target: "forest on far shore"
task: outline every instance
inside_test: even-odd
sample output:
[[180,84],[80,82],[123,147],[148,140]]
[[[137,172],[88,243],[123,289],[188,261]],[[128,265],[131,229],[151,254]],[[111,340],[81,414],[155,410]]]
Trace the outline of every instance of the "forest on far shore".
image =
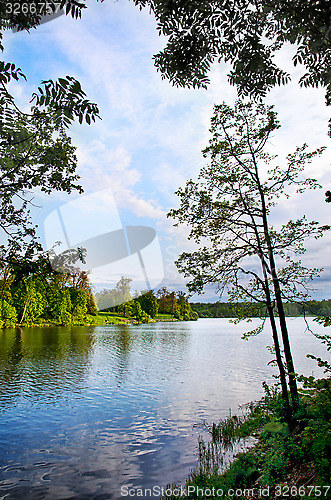
[[[198,313],[199,318],[235,318],[239,316],[254,317],[264,316],[266,313],[263,307],[261,307],[257,304],[245,304],[224,302],[206,303],[198,302],[194,303],[190,302],[192,310]],[[324,299],[319,301],[310,300],[303,303],[292,303],[288,302],[284,303],[285,314],[287,317],[312,316],[316,317],[319,316],[331,316],[331,299]],[[278,315],[276,307],[275,309],[275,314]]]

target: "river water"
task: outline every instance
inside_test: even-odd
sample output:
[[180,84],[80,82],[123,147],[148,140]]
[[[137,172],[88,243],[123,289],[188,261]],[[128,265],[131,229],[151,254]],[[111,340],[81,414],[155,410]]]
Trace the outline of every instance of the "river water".
[[[126,493],[148,488],[163,487],[171,483],[183,483],[190,470],[195,467],[198,436],[203,433],[203,425],[223,418],[231,413],[240,413],[239,405],[260,398],[263,394],[261,382],[273,383],[276,370],[268,364],[272,357],[266,347],[272,343],[268,326],[264,332],[248,341],[241,340],[241,333],[256,326],[256,320],[249,324],[232,325],[227,319],[201,319],[195,322],[161,323],[144,325],[85,327],[29,328],[0,331],[0,420],[0,499],[121,499]],[[306,358],[306,352],[327,358],[325,349],[306,329],[304,321],[298,318],[288,320],[295,365],[297,373],[322,375],[314,361]],[[310,321],[315,332],[325,334],[324,328]]]

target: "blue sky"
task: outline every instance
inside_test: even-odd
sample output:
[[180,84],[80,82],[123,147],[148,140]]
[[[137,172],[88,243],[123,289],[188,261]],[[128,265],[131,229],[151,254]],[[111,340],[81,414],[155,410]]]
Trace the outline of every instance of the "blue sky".
[[[78,170],[86,195],[86,206],[92,206],[90,214],[70,222],[76,231],[81,231],[83,241],[95,234],[97,228],[108,224],[109,232],[119,226],[140,225],[155,228],[157,238],[144,257],[151,269],[153,286],[161,283],[173,289],[184,288],[184,281],[174,266],[174,260],[181,251],[192,248],[186,239],[186,228],[175,228],[165,214],[178,203],[174,191],[190,177],[194,178],[204,162],[200,151],[208,144],[209,135],[208,128],[213,106],[224,101],[231,105],[236,97],[236,90],[227,83],[227,68],[224,64],[213,67],[211,74],[211,84],[208,90],[175,89],[157,73],[151,57],[164,46],[165,40],[157,34],[153,17],[146,11],[142,12],[127,0],[106,1],[100,4],[90,0],[81,20],[73,20],[69,17],[62,16],[28,33],[7,33],[5,37],[5,58],[19,65],[28,78],[27,82],[14,83],[11,88],[22,108],[26,107],[30,96],[41,80],[71,75],[77,78],[91,101],[98,103],[103,120],[91,126],[74,124],[70,133],[77,148]],[[289,47],[280,53],[281,63],[293,74],[293,84],[275,89],[267,96],[267,102],[276,106],[283,127],[272,139],[271,150],[284,156],[306,141],[312,148],[328,144],[327,129],[328,111],[324,104],[324,92],[320,89],[300,89],[296,82],[303,70],[297,68],[294,72],[290,60],[293,49]],[[273,222],[280,223],[305,213],[307,217],[329,224],[331,207],[325,204],[323,192],[331,186],[330,155],[329,150],[307,170],[307,174],[318,179],[325,188],[322,192],[306,193],[278,207],[273,216]],[[97,289],[106,286],[111,287],[121,274],[127,274],[135,280],[132,288],[141,286],[140,260],[135,255],[116,263],[111,268],[94,270],[91,277]],[[326,270],[317,287],[316,297],[330,297],[329,288],[331,277],[328,248],[331,242],[329,234],[323,240],[309,242],[305,262],[309,266],[323,266]],[[52,211],[77,197],[58,194],[38,199],[43,208],[34,211],[34,216],[40,227],[40,236],[45,243],[44,227],[49,228],[50,223],[48,217]],[[209,290],[201,299],[214,301],[218,297]]]

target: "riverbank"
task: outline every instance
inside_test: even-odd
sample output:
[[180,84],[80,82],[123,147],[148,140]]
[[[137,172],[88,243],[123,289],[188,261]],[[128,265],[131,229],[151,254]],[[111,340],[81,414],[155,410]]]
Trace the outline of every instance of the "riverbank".
[[153,318],[149,317],[148,321],[139,321],[133,317],[126,317],[122,315],[119,315],[115,313],[103,312],[99,312],[97,317],[104,318],[104,322],[98,324],[141,324],[145,323],[166,322],[173,322],[182,321],[182,319],[176,318],[170,314],[158,314]]
[[87,315],[80,321],[75,321],[69,324],[64,324],[62,321],[50,320],[46,318],[40,318],[32,324],[16,324],[15,328],[24,327],[43,327],[66,326],[86,326],[115,325],[136,325],[145,323],[166,322],[175,322],[182,321],[182,319],[176,318],[170,314],[158,314],[155,318],[151,318],[147,321],[139,321],[133,317],[125,317],[125,316],[110,312],[100,312],[96,315]]
[[[234,325],[225,320],[203,319],[195,322],[163,322],[134,326],[23,328],[2,330],[0,338],[0,369],[2,412],[0,451],[3,495],[16,499],[28,496],[50,500],[57,498],[88,498],[99,497],[120,499],[122,485],[146,488],[182,483],[196,465],[198,436],[203,434],[207,443],[209,435],[203,422],[214,422],[236,412],[240,403],[262,399],[261,379],[271,384],[275,370],[268,362],[272,358],[265,346],[270,342],[270,326],[247,343],[240,339],[246,325]],[[313,360],[305,358],[308,351],[324,359],[325,350],[319,340],[305,332],[302,320],[291,320],[292,345],[296,353],[296,369],[303,374],[318,373]],[[324,333],[325,327],[316,324],[317,333]]]
[[[266,314],[266,310],[257,303],[253,305],[252,303],[247,304],[243,303],[217,302],[213,303],[190,302],[191,309],[196,312],[200,318],[236,318],[244,315],[247,317],[264,317]],[[284,312],[287,317],[308,317],[331,316],[331,299],[324,299],[320,301],[311,300],[302,303],[284,302]],[[274,311],[275,316],[279,315],[276,307]]]
[[[286,421],[283,401],[278,391],[265,385],[265,396],[257,403],[252,404],[246,417],[232,416],[210,427],[211,442],[199,441],[199,457],[197,469],[190,474],[185,484],[179,490],[183,499],[192,499],[214,497],[237,499],[280,498],[302,499],[331,498],[330,475],[331,440],[331,378],[316,380],[311,377],[304,379],[304,387],[301,391],[299,406],[290,424]],[[240,453],[225,472],[222,468],[224,452],[232,449],[239,441],[253,435],[257,440],[257,444],[244,453]],[[178,487],[172,486],[167,488],[169,493],[164,498],[177,499]]]

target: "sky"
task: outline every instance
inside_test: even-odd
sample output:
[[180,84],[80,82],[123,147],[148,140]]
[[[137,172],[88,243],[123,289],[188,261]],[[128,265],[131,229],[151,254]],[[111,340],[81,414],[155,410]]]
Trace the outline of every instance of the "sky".
[[[48,197],[35,193],[38,208],[33,210],[33,217],[39,228],[40,237],[45,248],[50,248],[55,241],[62,240],[61,250],[73,245],[93,241],[94,261],[87,262],[87,268],[99,259],[90,276],[96,290],[112,287],[122,274],[132,278],[132,289],[167,287],[172,290],[185,289],[185,279],[178,273],[174,261],[182,251],[192,250],[192,244],[187,241],[188,228],[173,226],[173,221],[166,217],[167,212],[179,204],[174,192],[190,178],[196,178],[200,169],[205,163],[200,151],[208,145],[210,120],[214,104],[226,103],[233,106],[237,96],[236,89],[227,82],[228,66],[217,63],[211,70],[208,90],[174,88],[167,80],[163,80],[153,64],[152,56],[164,47],[166,40],[158,35],[154,18],[148,11],[141,11],[127,0],[97,2],[90,0],[81,20],[76,20],[64,15],[43,24],[30,32],[7,32],[5,36],[5,59],[21,67],[28,81],[13,82],[10,88],[22,109],[27,109],[30,97],[42,80],[70,75],[79,80],[90,101],[98,103],[102,120],[90,126],[75,124],[70,128],[70,134],[77,149],[78,169],[85,195],[55,193]],[[293,47],[285,47],[277,57],[283,68],[289,70],[293,80],[290,85],[274,88],[266,98],[267,104],[274,104],[282,126],[270,140],[270,151],[284,157],[306,141],[312,149],[329,145],[327,131],[329,112],[325,105],[323,89],[301,89],[296,82],[304,70],[292,66]],[[330,148],[307,169],[306,174],[315,178],[324,186],[321,191],[308,192],[279,205],[272,215],[272,222],[277,225],[304,214],[309,218],[325,224],[330,223],[330,206],[324,202],[324,192],[331,187]],[[303,261],[307,266],[324,267],[325,271],[316,283],[314,298],[330,298],[331,271],[329,254],[331,235],[327,234],[322,240],[309,241]],[[123,250],[111,253],[108,264],[100,254],[100,246],[106,241]],[[202,296],[193,296],[192,301],[215,301],[219,298],[212,287]]]

